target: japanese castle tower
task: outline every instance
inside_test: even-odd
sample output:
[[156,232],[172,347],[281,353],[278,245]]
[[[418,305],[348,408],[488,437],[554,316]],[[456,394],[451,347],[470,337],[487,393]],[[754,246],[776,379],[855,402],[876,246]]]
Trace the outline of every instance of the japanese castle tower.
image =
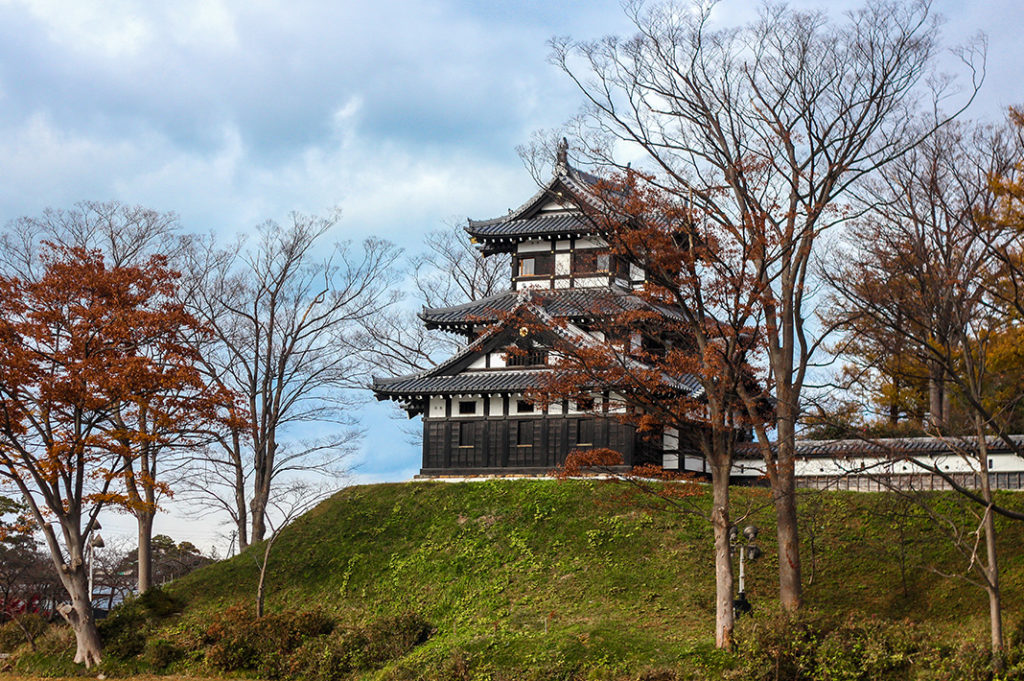
[[[515,315],[522,312],[534,319],[562,320],[557,333],[583,342],[602,342],[601,333],[593,328],[594,311],[608,304],[629,307],[647,304],[632,292],[644,283],[644,272],[610,253],[609,246],[577,207],[590,196],[597,178],[568,165],[564,143],[551,180],[518,208],[496,219],[470,220],[465,230],[484,255],[512,254],[510,290],[454,307],[423,310],[419,315],[427,327],[465,336],[467,344],[462,351],[431,369],[413,375],[374,380],[373,389],[379,400],[395,400],[412,416],[423,416],[423,448],[421,476],[543,474],[562,464],[572,449],[609,448],[622,454],[626,467],[652,462],[668,469],[705,470],[702,457],[680,454],[678,434],[671,430],[653,439],[639,436],[632,427],[616,418],[615,412],[624,408],[622,397],[599,391],[583,401],[567,400],[544,406],[531,404],[524,396],[550,369],[549,342],[515,323]],[[508,348],[514,344],[521,350],[510,355]]]

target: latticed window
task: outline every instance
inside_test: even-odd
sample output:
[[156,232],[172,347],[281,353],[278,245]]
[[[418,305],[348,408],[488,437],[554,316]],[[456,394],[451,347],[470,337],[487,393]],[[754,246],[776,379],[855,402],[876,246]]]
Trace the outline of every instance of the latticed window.
[[536,256],[524,257],[518,258],[518,276],[548,276],[554,273],[554,256],[550,254],[541,254]]
[[542,366],[547,365],[548,351],[546,348],[534,348],[527,351],[517,350],[509,352],[506,365],[512,367],[519,367]]

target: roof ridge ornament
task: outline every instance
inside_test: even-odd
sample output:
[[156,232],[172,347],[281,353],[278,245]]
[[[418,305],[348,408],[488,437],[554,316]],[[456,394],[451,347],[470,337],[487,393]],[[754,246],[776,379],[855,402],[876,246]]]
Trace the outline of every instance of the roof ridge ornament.
[[566,137],[563,137],[557,146],[556,153],[556,160],[557,166],[563,169],[568,168],[568,142]]

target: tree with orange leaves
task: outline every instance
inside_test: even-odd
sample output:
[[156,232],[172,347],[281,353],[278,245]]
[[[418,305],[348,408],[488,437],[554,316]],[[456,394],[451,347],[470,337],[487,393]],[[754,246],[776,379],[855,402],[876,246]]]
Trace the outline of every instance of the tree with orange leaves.
[[45,245],[40,275],[30,280],[0,275],[0,473],[19,490],[41,530],[57,572],[71,602],[60,610],[74,629],[77,644],[75,661],[90,666],[101,661],[101,643],[94,623],[85,550],[102,509],[111,506],[138,512],[151,502],[129,491],[124,483],[147,484],[135,466],[139,442],[159,444],[165,436],[138,428],[129,414],[145,414],[148,423],[168,423],[204,407],[166,398],[166,394],[183,395],[202,389],[193,365],[195,357],[183,339],[199,327],[173,300],[176,276],[162,256],[153,256],[140,265],[108,267],[98,251]]
[[[730,518],[729,483],[735,448],[753,426],[763,427],[771,410],[751,360],[761,348],[763,310],[748,245],[727,240],[716,222],[705,220],[651,183],[651,179],[631,170],[595,185],[595,196],[579,205],[605,236],[614,255],[645,269],[646,285],[632,293],[644,303],[616,306],[611,299],[592,312],[594,338],[604,338],[599,342],[569,336],[553,347],[559,367],[549,376],[541,392],[541,399],[573,397],[596,390],[621,395],[620,417],[644,433],[660,436],[667,428],[678,432],[680,451],[698,452],[707,462],[711,471],[712,509],[708,519],[713,527],[716,571],[716,646],[731,648],[734,621],[732,568],[729,534],[733,522]],[[693,494],[688,486],[649,487],[642,479],[677,477],[654,466],[634,471],[628,478],[674,504],[679,493]],[[565,468],[571,473],[586,467],[608,468],[615,454],[606,450],[571,454]],[[763,406],[748,412],[747,403]]]

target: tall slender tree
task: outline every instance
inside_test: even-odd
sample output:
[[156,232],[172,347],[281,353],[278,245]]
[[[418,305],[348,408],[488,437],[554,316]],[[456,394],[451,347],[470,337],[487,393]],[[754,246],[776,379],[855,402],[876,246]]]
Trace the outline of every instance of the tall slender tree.
[[[556,331],[554,352],[559,364],[544,386],[543,398],[578,399],[596,393],[619,397],[594,406],[601,414],[616,414],[650,437],[677,437],[680,452],[700,453],[707,462],[711,471],[712,505],[708,520],[713,528],[716,584],[716,646],[731,648],[734,623],[729,484],[735,448],[753,426],[741,394],[761,402],[761,409],[755,412],[761,426],[770,412],[751,358],[764,350],[761,326],[764,318],[758,287],[745,244],[736,243],[716,222],[704,218],[652,183],[653,177],[630,171],[597,183],[593,196],[578,205],[608,241],[614,258],[644,269],[646,284],[629,298],[608,297],[590,311],[593,318],[588,337]],[[593,464],[587,453],[578,453],[570,465]],[[545,318],[542,324],[557,327],[559,322]],[[664,473],[646,468],[643,475]]]
[[[568,127],[587,160],[601,167],[625,168],[624,154],[654,175],[656,184],[733,234],[735,242],[747,244],[764,315],[767,380],[776,402],[772,428],[757,428],[776,507],[781,600],[787,609],[798,608],[802,600],[794,473],[795,434],[809,368],[822,340],[812,321],[814,284],[810,270],[819,237],[828,228],[851,217],[843,199],[860,180],[911,149],[947,119],[940,118],[923,130],[913,127],[923,97],[931,103],[950,95],[949,89],[927,92],[928,75],[937,49],[938,25],[927,2],[870,2],[834,24],[821,12],[801,12],[782,5],[763,5],[758,19],[744,26],[714,30],[711,25],[714,3],[650,4],[634,0],[625,9],[637,32],[629,38],[610,37],[591,42],[554,39],[552,60],[572,79],[587,100],[583,112]],[[745,395],[751,416],[761,407],[755,395]],[[962,52],[973,75],[975,52]],[[963,99],[969,103],[978,85],[975,80]],[[775,446],[769,441],[768,430],[774,430]]]
[[[997,199],[991,190],[990,179],[1008,172],[1013,156],[1006,131],[998,127],[951,125],[884,170],[872,189],[875,198],[870,217],[851,229],[844,248],[838,250],[827,277],[840,302],[834,309],[851,321],[854,332],[868,329],[901,338],[918,352],[931,388],[929,434],[946,439],[978,475],[979,486],[967,495],[985,508],[978,518],[977,540],[984,539],[985,556],[973,564],[990,600],[991,644],[997,662],[1003,645],[999,575],[994,516],[997,511],[989,474],[989,439],[995,435],[1015,451],[1021,450],[1010,432],[1024,397],[1018,369],[1010,369],[1017,379],[1008,381],[996,375],[993,352],[1002,338],[1020,338],[1019,318],[991,292],[1004,285],[1003,268],[991,250],[1013,242],[1012,235],[989,228],[985,218],[996,211]],[[935,465],[915,460],[915,464],[951,481],[955,479]],[[965,416],[960,425],[951,421],[951,404],[959,404]]]
[[[251,243],[244,241],[224,250],[210,240],[193,240],[184,259],[188,285],[186,307],[212,334],[196,336],[196,346],[207,382],[240,397],[244,417],[226,420],[223,427],[212,433],[213,443],[198,460],[192,491],[229,515],[236,526],[241,548],[266,537],[266,513],[279,478],[298,472],[336,473],[342,458],[352,450],[361,433],[351,415],[356,390],[367,382],[369,368],[360,351],[363,322],[397,300],[394,288],[398,250],[386,241],[367,239],[359,249],[347,243],[324,244],[338,216],[316,217],[293,214],[288,225],[266,222]],[[302,438],[316,424],[318,436]]]

